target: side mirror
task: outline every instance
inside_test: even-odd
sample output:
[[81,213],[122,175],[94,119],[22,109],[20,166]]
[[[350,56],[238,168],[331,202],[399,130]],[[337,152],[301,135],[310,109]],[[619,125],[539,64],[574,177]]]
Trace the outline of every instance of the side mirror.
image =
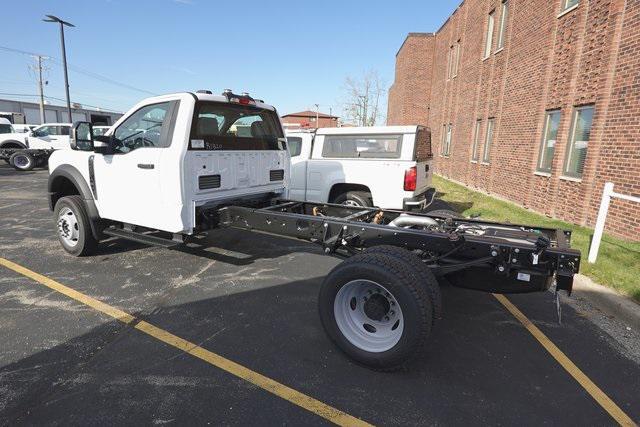
[[93,137],[94,142],[93,143],[93,151],[97,153],[104,154],[113,154],[112,143],[112,136],[98,135]]
[[94,148],[93,134],[92,123],[79,121],[74,123],[71,130],[70,143],[71,149],[75,150],[88,151],[92,151]]

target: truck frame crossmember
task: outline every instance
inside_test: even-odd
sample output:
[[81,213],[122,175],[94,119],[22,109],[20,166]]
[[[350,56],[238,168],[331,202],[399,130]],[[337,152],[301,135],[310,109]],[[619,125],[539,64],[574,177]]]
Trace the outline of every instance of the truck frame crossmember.
[[[548,289],[555,275],[558,288],[571,292],[573,276],[579,270],[580,252],[569,247],[571,231],[506,224],[463,218],[447,218],[436,215],[413,213],[369,207],[357,207],[333,204],[280,200],[263,208],[228,206],[217,210],[221,226],[260,231],[302,239],[322,245],[325,253],[346,256],[358,253],[369,247],[384,245],[398,246],[418,253],[423,261],[436,275],[451,278],[453,283],[462,287],[471,287],[492,292],[530,292]],[[485,282],[481,289],[472,284],[484,279],[478,273],[491,276],[492,286]],[[399,219],[416,225],[395,226]],[[467,281],[469,272],[474,272],[476,280]]]

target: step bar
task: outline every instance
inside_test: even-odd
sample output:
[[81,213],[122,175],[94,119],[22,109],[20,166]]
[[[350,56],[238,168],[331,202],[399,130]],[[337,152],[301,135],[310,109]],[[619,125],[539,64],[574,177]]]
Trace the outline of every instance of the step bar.
[[180,245],[184,242],[180,240],[178,241],[155,236],[127,229],[111,227],[104,230],[103,233],[110,236],[121,238],[153,246],[157,246],[167,248],[172,248]]

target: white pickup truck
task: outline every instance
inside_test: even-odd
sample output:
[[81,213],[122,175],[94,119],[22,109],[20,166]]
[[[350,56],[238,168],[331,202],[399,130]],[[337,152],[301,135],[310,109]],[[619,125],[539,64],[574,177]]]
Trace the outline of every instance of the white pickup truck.
[[326,202],[356,206],[377,206],[387,209],[422,210],[432,201],[435,192],[431,185],[432,159],[429,129],[421,126],[383,126],[373,127],[320,128],[315,131],[291,131],[286,133],[291,155],[291,182],[290,195],[292,199],[319,202]]
[[[229,228],[263,232],[306,240],[322,246],[322,252],[349,259],[336,266],[325,278],[319,290],[318,305],[321,322],[329,338],[352,359],[376,369],[397,370],[429,348],[427,338],[442,309],[438,276],[446,276],[451,284],[491,292],[532,292],[548,290],[555,277],[558,289],[571,290],[573,276],[579,269],[580,253],[569,248],[570,232],[458,218],[456,212],[434,211],[428,214],[359,206],[288,199],[290,160],[285,136],[276,109],[246,95],[225,91],[221,97],[208,92],[172,94],[143,100],[121,118],[104,136],[94,136],[90,122],[77,122],[72,129],[70,149],[53,151],[49,159],[49,202],[54,215],[58,239],[65,250],[74,255],[85,255],[96,249],[100,240],[108,236],[168,247],[178,247],[189,235]],[[317,138],[308,168],[314,173],[330,175],[336,169],[329,164],[347,162],[345,155],[351,154],[354,172],[371,155],[380,166],[369,169],[362,179],[381,179],[405,186],[404,199],[419,196],[428,185],[426,168],[429,164],[428,131],[422,127],[376,129],[377,136],[325,132]],[[290,146],[296,154],[295,139]],[[379,203],[374,191],[373,202]]]

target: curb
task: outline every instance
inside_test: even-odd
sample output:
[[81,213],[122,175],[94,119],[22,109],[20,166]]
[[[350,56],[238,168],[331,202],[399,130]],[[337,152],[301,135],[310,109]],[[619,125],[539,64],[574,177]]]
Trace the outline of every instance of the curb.
[[636,331],[640,331],[640,305],[628,297],[624,296],[609,288],[598,284],[589,278],[581,274],[574,276],[573,292],[572,296],[581,297],[585,299],[606,314],[622,321]]

